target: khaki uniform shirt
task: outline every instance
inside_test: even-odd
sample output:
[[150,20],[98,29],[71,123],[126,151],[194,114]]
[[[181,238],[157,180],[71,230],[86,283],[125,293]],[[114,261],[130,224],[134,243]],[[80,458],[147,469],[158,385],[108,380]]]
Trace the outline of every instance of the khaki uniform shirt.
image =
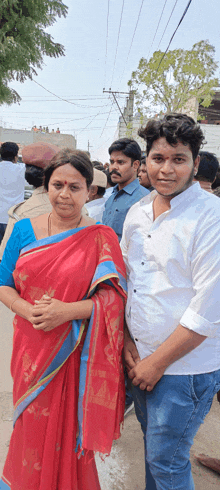
[[32,218],[51,212],[52,208],[49,200],[48,195],[43,186],[41,186],[33,191],[32,197],[25,201],[15,205],[10,208],[8,212],[9,218],[8,224],[0,247],[0,260],[2,259],[3,253],[8,240],[13,230],[14,224],[22,219],[27,218]]

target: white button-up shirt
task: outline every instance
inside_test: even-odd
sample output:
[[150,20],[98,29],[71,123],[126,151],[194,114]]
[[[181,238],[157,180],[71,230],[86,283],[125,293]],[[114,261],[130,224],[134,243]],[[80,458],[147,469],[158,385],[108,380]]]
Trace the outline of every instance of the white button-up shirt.
[[4,160],[0,162],[0,223],[8,223],[9,216],[8,215],[8,210],[14,205],[19,203],[24,200],[25,176],[25,165],[22,163],[13,163],[9,161],[4,161]]
[[105,205],[105,200],[103,196],[102,198],[96,199],[87,203],[86,204],[86,208],[89,214],[89,216],[97,222],[98,222],[102,223],[103,211],[104,213]]
[[195,183],[186,190],[171,200],[171,208],[153,220],[153,201],[157,194],[156,190],[143,198],[130,209],[125,220],[121,243],[121,247],[127,270],[128,282],[128,299],[126,309],[126,316],[127,324],[142,359],[155,351],[169,336],[179,324],[198,333],[208,337],[202,344],[169,366],[165,374],[195,374],[213,371],[220,368],[220,202],[219,198],[201,189],[199,183]]

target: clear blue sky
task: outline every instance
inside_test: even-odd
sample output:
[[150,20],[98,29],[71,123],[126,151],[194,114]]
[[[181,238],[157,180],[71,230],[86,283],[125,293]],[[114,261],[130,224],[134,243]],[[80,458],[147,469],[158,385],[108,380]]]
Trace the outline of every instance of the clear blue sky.
[[[24,84],[15,82],[11,84],[18,92],[22,98],[22,103],[9,106],[3,105],[0,109],[0,125],[20,129],[30,129],[34,124],[56,129],[60,128],[61,132],[76,135],[78,148],[87,150],[89,141],[92,159],[107,160],[107,149],[115,137],[119,115],[119,111],[109,94],[103,94],[103,88],[128,92],[127,82],[132,71],[136,69],[141,56],[146,58],[158,49],[159,43],[176,0],[168,0],[154,42],[153,40],[165,0],[144,0],[142,6],[142,0],[109,0],[108,33],[107,37],[107,22],[108,0],[81,0],[77,2],[67,0],[63,2],[69,7],[67,18],[60,18],[49,30],[55,41],[65,45],[65,56],[57,59],[45,57],[43,70],[39,70],[35,81],[61,98],[67,99],[71,104],[60,100],[29,79]],[[220,4],[219,0],[192,0],[190,7],[169,49],[181,48],[190,49],[193,44],[201,40],[208,40],[216,49],[216,61],[220,62],[220,33],[219,24]],[[162,51],[165,50],[189,0],[178,0],[169,24],[159,47]],[[120,106],[124,107],[126,95],[118,98]],[[142,9],[135,34],[134,33],[141,5]],[[121,13],[124,4],[122,19]],[[119,33],[120,18],[121,28]]]

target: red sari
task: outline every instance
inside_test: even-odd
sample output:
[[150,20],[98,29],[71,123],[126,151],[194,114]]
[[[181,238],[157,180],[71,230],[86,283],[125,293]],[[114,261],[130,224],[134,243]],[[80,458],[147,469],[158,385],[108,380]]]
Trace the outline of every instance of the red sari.
[[27,321],[16,315],[14,321],[14,335],[11,368],[14,385],[15,426],[12,435],[8,454],[0,484],[0,489],[23,490],[100,490],[94,459],[94,451],[109,454],[113,440],[120,436],[120,425],[123,421],[124,403],[124,384],[121,357],[123,342],[123,321],[125,294],[125,270],[117,238],[110,228],[100,225],[96,225],[84,229],[72,230],[34,243],[24,249],[17,262],[14,277],[16,288],[22,298],[33,304],[46,293],[55,298],[65,302],[74,302],[91,297],[94,303],[93,311],[90,321],[81,320],[66,323],[49,332],[38,331]]

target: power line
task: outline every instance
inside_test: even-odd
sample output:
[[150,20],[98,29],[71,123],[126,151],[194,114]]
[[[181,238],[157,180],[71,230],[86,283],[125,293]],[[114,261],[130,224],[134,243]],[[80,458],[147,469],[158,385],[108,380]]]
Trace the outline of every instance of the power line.
[[122,7],[120,19],[119,26],[117,41],[116,48],[115,56],[114,61],[112,77],[111,82],[111,87],[112,85],[114,74],[116,61],[118,49],[119,40],[121,27],[122,19],[124,7],[124,4],[125,0],[122,0]]
[[136,32],[140,17],[144,1],[145,0],[142,0],[138,15],[137,21],[135,27],[133,34],[132,39],[128,53],[124,68],[121,76],[119,82],[120,83],[123,77],[128,60],[130,54],[134,39]]
[[168,26],[173,13],[178,1],[179,0],[176,0],[174,6],[172,10],[169,18],[163,33],[161,38],[157,49],[159,49],[159,47],[163,38],[165,33]]
[[[88,95],[90,94],[82,95],[81,93],[81,95],[75,98],[71,97],[73,96],[68,96],[68,100],[93,100],[94,98],[97,99],[101,98],[101,99],[105,98],[103,96],[99,94],[100,95]],[[48,97],[49,96],[35,95],[27,96],[23,95],[22,98],[36,98],[40,97],[40,98],[44,97]],[[65,97],[66,99],[66,96],[63,96],[63,98]],[[84,98],[79,98],[79,97],[83,97]]]
[[156,35],[158,31],[159,26],[162,18],[163,14],[167,1],[168,0],[165,0],[164,4],[159,20],[154,36],[153,40],[150,47],[147,57],[147,61],[148,60],[150,52],[154,42]]
[[185,16],[192,1],[193,0],[189,0],[189,1],[180,20],[170,40],[167,48],[160,61],[156,72],[158,72],[160,66],[166,54],[167,53],[171,43],[177,31]]
[[[45,87],[34,80],[32,78],[32,81],[41,87],[46,91],[54,96],[60,100],[66,102],[75,106],[87,108],[93,107],[91,106],[86,106],[81,104],[77,104],[61,97],[47,89]],[[98,106],[93,106],[96,107]],[[101,105],[100,107],[102,107]]]
[[107,17],[107,23],[106,40],[106,45],[105,60],[104,77],[104,85],[105,87],[106,79],[106,75],[107,61],[108,45],[108,30],[109,14],[110,0],[108,0]]
[[85,128],[81,129],[79,133],[77,134],[79,134],[86,129],[87,129],[87,128],[93,121],[100,113],[99,111],[99,113],[95,115],[91,121],[87,124]]
[[111,113],[113,106],[114,102],[112,102],[112,106],[111,107],[108,115],[104,126],[100,135],[100,139],[101,138],[106,128],[107,123],[111,114]]

